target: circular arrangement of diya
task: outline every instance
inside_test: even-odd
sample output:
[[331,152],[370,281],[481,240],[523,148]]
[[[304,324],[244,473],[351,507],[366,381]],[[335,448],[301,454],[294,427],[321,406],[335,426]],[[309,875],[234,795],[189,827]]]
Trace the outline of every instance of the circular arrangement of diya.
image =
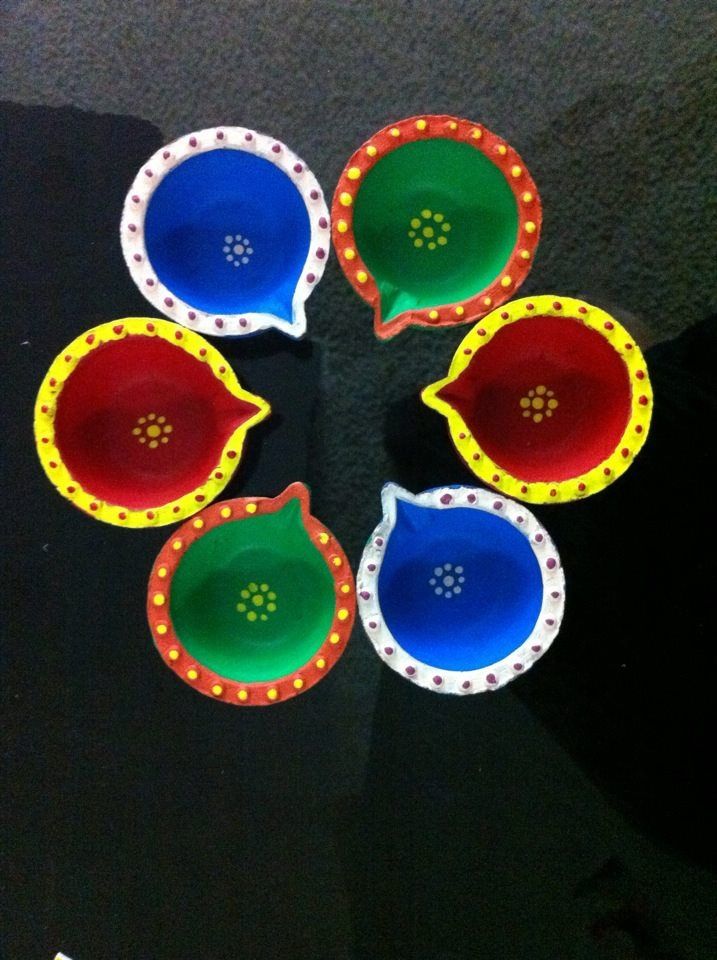
[[571,298],[546,295],[516,300],[491,313],[469,332],[457,349],[447,376],[422,390],[424,403],[447,417],[451,437],[461,457],[478,478],[506,494],[532,503],[553,503],[586,497],[603,489],[626,471],[646,440],[652,412],[652,392],[644,357],[629,332],[613,317],[597,307]]
[[353,154],[343,170],[333,198],[333,241],[345,276],[374,311],[374,332],[385,340],[410,325],[441,327],[477,321],[456,351],[446,376],[422,390],[423,403],[445,416],[454,445],[472,473],[494,490],[455,485],[412,494],[393,483],[382,489],[383,516],[363,551],[356,583],[341,544],[311,512],[308,488],[295,482],[277,497],[245,497],[212,504],[238,467],[247,431],[271,413],[267,401],[244,390],[226,359],[197,333],[244,337],[272,327],[297,338],[306,330],[305,301],[321,278],[330,249],[332,228],[321,188],[310,170],[284,143],[246,128],[227,126],[192,132],[157,151],[139,171],[125,201],[120,230],[123,253],[135,285],[169,320],[126,317],[82,332],[52,363],[37,396],[33,425],[40,462],[57,490],[90,516],[115,525],[144,528],[185,520],[159,552],[148,581],[147,610],[152,637],[164,661],[182,680],[210,698],[241,706],[266,706],[292,698],[322,680],[344,651],[354,622],[357,598],[363,627],[381,659],[402,676],[434,692],[464,695],[497,689],[524,672],[546,651],[561,628],[566,583],[557,551],[543,525],[519,502],[558,503],[594,495],[626,471],[646,440],[652,412],[652,389],[642,353],[623,325],[600,308],[569,297],[543,295],[510,301],[531,268],[541,231],[541,200],[524,162],[512,147],[482,125],[449,114],[408,117],[377,132]]
[[521,505],[484,489],[472,487],[444,487],[413,495],[396,484],[386,484],[382,494],[383,516],[364,549],[357,580],[359,610],[364,630],[383,661],[402,676],[432,691],[465,695],[496,689],[523,673],[544,653],[557,635],[563,615],[565,584],[559,556],[547,532],[532,514]]
[[283,142],[245,128],[226,126],[193,132],[158,150],[140,169],[126,198],[121,226],[122,249],[132,277],[143,295],[168,318],[205,334],[243,336],[273,327],[292,337],[302,337],[306,328],[304,303],[322,277],[330,246],[329,214],[320,186],[307,166]]
[[35,437],[41,464],[58,491],[91,516],[109,523],[130,527],[159,526],[184,519],[215,498],[227,484],[240,460],[247,430],[270,414],[269,403],[243,389],[233,371],[221,354],[199,335],[161,319],[127,318],[97,326],[80,335],[54,360],[40,388],[35,407]]
[[409,325],[446,326],[473,321],[513,296],[530,270],[540,234],[541,208],[539,194],[523,160],[510,145],[480,124],[456,117],[427,115],[405,119],[382,129],[353,154],[343,171],[333,198],[333,239],[341,267],[357,293],[374,308],[374,328],[378,338],[390,338]]
[[213,504],[180,528],[168,540],[154,563],[148,586],[147,609],[152,636],[163,659],[180,678],[207,696],[240,706],[265,706],[285,700],[309,689],[326,675],[342,654],[351,631],[355,614],[355,583],[346,555],[332,533],[310,513],[309,491],[302,483],[294,483],[276,498],[241,498]]

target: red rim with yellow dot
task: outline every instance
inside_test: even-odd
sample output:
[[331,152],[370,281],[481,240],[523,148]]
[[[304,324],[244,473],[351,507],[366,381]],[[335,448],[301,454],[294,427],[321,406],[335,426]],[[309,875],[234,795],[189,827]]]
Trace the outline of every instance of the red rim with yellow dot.
[[[374,309],[374,332],[379,339],[391,338],[410,325],[442,327],[474,322],[513,296],[530,271],[540,236],[542,220],[542,205],[536,186],[523,160],[514,148],[483,125],[452,115],[422,115],[404,119],[384,127],[357,149],[346,164],[336,187],[332,205],[332,238],[342,270],[358,295]],[[385,157],[405,145],[439,138],[467,144],[484,155],[501,172],[515,199],[517,216],[517,226],[514,246],[506,261],[488,284],[463,299],[404,311],[388,320],[383,319],[379,287],[363,259],[355,234],[355,202],[367,174]]]
[[35,442],[43,469],[60,494],[95,519],[130,528],[167,525],[195,513],[222,491],[239,464],[247,431],[270,413],[269,403],[243,389],[227,360],[201,336],[163,319],[127,318],[96,326],[77,337],[53,362],[40,387],[34,410]]
[[[353,627],[356,605],[354,578],[346,555],[336,537],[310,511],[310,494],[304,483],[291,483],[278,497],[244,497],[213,504],[188,521],[168,539],[155,561],[148,583],[147,616],[155,645],[165,663],[186,683],[210,698],[237,706],[269,706],[289,699],[308,690],[326,676],[344,652]],[[239,527],[243,522],[275,517],[293,507],[306,536],[306,549],[310,550],[324,580],[331,583],[331,601],[322,615],[325,630],[319,642],[312,641],[310,655],[288,672],[258,680],[240,678],[216,667],[214,643],[220,646],[226,641],[212,634],[212,623],[205,623],[209,646],[202,639],[198,649],[196,636],[190,642],[191,616],[187,619],[187,605],[176,603],[177,577],[187,576],[187,568],[178,573],[194,549],[197,562],[196,547],[216,556],[218,538],[224,535],[241,537]],[[246,609],[240,598],[248,591],[238,589],[247,577],[230,558],[224,571],[207,571],[207,580],[196,585],[196,591],[208,601],[216,602],[214,591],[218,576],[229,608]],[[248,658],[242,666],[240,660],[247,655],[240,652],[238,660],[233,661],[231,673],[251,672]],[[251,639],[251,655],[269,635],[258,631]],[[290,603],[291,617],[300,624],[305,608]],[[247,629],[243,610],[236,618],[236,636]],[[254,616],[251,628],[260,631],[269,628]],[[282,591],[278,589],[277,603],[282,604]],[[274,636],[271,642],[278,643],[282,640]]]
[[616,319],[596,306],[568,297],[542,295],[513,301],[488,315],[471,330],[456,350],[447,376],[423,389],[422,402],[447,418],[450,434],[458,453],[478,478],[509,496],[531,503],[556,503],[582,499],[607,487],[628,469],[645,442],[651,421],[653,394],[644,357],[631,335]]

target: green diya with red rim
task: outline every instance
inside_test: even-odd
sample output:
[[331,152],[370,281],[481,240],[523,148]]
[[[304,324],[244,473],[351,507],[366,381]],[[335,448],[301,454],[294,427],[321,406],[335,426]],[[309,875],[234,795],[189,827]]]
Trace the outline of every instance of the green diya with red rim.
[[332,211],[333,240],[342,269],[357,293],[374,308],[374,329],[379,339],[391,338],[408,325],[445,326],[474,321],[512,297],[529,272],[540,235],[541,205],[537,189],[521,157],[510,145],[483,126],[458,117],[430,115],[402,120],[381,130],[355,152],[344,169],[334,195]]
[[169,539],[155,561],[148,585],[147,608],[152,637],[163,659],[182,680],[210,697],[240,706],[265,706],[291,698],[321,680],[341,656],[350,635],[355,613],[355,590],[352,572],[344,551],[329,530],[310,513],[309,489],[295,482],[276,498],[241,498],[214,504],[186,523]]

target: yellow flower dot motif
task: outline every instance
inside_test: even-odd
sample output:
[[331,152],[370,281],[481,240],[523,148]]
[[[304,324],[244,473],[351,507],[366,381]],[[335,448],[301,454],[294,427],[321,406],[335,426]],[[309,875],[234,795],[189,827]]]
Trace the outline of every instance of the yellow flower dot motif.
[[446,245],[448,241],[446,234],[450,231],[451,225],[445,218],[444,214],[440,212],[434,212],[427,208],[421,211],[420,215],[412,218],[407,232],[408,238],[412,241],[415,248],[419,249],[424,247],[429,250],[435,250]]
[[241,600],[237,604],[236,608],[239,613],[245,615],[248,622],[264,622],[269,619],[269,615],[277,610],[277,596],[267,583],[258,584],[252,581],[240,593]]
[[527,394],[520,399],[520,406],[523,418],[532,418],[533,422],[540,423],[546,418],[552,417],[559,404],[554,394],[554,390],[550,390],[544,385],[540,385],[535,388],[529,390]]
[[165,416],[158,416],[154,413],[150,413],[138,418],[132,431],[132,435],[136,437],[139,443],[153,449],[157,448],[168,443],[173,429],[172,425],[168,423]]

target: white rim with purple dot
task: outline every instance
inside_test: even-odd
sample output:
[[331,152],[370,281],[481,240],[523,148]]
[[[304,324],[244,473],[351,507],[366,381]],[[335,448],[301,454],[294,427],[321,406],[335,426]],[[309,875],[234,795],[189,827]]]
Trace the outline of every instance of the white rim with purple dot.
[[[357,577],[358,608],[365,632],[382,660],[402,676],[431,691],[463,695],[497,690],[530,668],[548,649],[559,631],[564,612],[565,580],[559,556],[551,537],[533,514],[523,505],[485,489],[465,486],[437,488],[414,495],[394,483],[387,483],[382,490],[383,517],[364,548]],[[539,565],[543,589],[542,607],[533,630],[521,645],[500,661],[474,670],[458,671],[439,668],[417,659],[402,648],[385,622],[381,609],[378,583],[386,546],[396,523],[396,505],[398,500],[424,507],[439,509],[471,508],[499,515],[523,534],[528,541]]]
[[[124,258],[134,282],[146,299],[168,318],[202,334],[220,336],[243,336],[274,328],[293,338],[301,338],[306,330],[305,302],[322,277],[330,249],[330,217],[321,187],[308,166],[281,141],[244,127],[223,126],[197,131],[183,136],[156,151],[140,169],[125,199],[120,229],[121,242]],[[219,315],[200,310],[178,297],[159,280],[147,254],[144,232],[145,215],[152,194],[164,177],[189,157],[215,149],[233,149],[253,153],[271,162],[287,175],[303,198],[309,219],[311,233],[309,251],[294,293],[292,304],[293,323],[269,313],[251,312]]]

